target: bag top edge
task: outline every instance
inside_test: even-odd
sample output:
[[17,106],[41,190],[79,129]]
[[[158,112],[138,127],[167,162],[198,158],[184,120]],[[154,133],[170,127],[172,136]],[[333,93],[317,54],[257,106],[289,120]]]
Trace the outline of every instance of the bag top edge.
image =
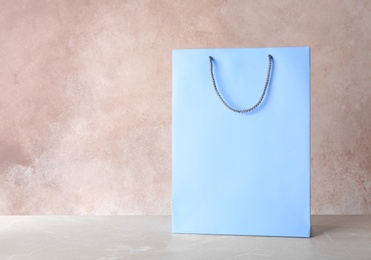
[[232,48],[234,47],[222,48],[182,48],[172,49],[173,52],[177,51],[194,50],[224,50],[241,49],[275,49],[292,48],[304,48],[311,49],[310,46],[273,46],[271,47],[240,47]]

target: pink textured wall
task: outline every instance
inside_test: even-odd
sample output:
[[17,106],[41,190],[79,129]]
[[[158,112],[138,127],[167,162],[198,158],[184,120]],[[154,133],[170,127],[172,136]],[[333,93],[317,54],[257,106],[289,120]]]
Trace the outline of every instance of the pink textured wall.
[[310,46],[312,50],[312,210],[313,214],[356,213],[371,213],[371,1],[301,1],[285,0],[279,1],[225,0],[127,1],[120,0],[84,1],[67,0],[59,1],[0,0],[0,207],[0,214],[169,214],[171,210],[171,50],[179,48],[207,48],[285,46]]

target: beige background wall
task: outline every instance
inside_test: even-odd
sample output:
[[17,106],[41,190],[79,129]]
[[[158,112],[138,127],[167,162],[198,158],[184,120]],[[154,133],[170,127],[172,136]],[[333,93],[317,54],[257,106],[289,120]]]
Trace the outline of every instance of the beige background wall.
[[215,48],[281,46],[310,46],[312,50],[312,213],[317,214],[348,214],[371,213],[371,0],[321,1],[265,1],[178,0],[174,1],[116,1],[112,0],[92,1],[0,0],[0,214],[171,214],[171,50],[179,48]]

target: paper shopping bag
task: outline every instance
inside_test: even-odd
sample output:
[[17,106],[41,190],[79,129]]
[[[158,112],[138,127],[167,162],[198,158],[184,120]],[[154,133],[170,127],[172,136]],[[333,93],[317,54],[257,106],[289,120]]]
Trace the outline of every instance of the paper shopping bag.
[[173,51],[173,74],[172,179],[172,229],[174,233],[218,234],[269,236],[310,237],[310,47],[285,47],[281,48],[202,49]]

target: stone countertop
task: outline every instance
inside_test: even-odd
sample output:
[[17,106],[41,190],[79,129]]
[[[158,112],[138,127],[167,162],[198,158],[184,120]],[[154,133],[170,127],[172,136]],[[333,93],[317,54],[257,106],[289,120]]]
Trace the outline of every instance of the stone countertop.
[[317,215],[312,217],[312,238],[293,238],[271,237],[197,235],[171,234],[171,216],[0,216],[0,259],[10,259],[14,260],[29,259],[129,259],[268,259],[371,259],[371,215],[349,215],[345,216],[333,215]]

